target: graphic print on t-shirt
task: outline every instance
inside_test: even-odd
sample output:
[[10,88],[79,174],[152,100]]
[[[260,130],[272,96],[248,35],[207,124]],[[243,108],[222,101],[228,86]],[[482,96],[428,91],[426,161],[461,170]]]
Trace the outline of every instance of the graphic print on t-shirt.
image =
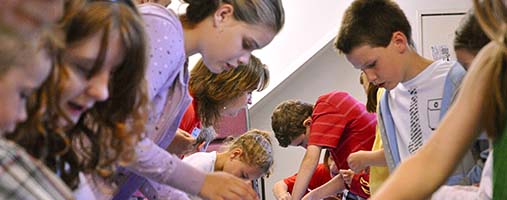
[[442,98],[437,98],[435,99],[429,99],[427,102],[427,111],[428,125],[431,130],[434,131],[437,127],[439,123],[440,119],[440,112],[441,108]]

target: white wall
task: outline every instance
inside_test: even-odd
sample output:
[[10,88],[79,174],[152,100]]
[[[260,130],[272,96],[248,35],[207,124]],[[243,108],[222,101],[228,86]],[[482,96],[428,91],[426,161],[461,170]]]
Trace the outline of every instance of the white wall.
[[400,7],[405,13],[409,21],[412,26],[413,38],[419,51],[421,50],[420,41],[421,40],[420,29],[421,22],[418,16],[422,13],[445,12],[462,12],[467,10],[473,7],[473,4],[471,0],[396,0]]

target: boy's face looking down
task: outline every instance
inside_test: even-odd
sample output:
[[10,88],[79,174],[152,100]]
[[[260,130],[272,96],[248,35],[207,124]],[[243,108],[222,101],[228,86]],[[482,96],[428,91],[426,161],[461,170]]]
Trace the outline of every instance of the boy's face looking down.
[[401,82],[405,81],[406,67],[403,66],[404,60],[403,54],[405,54],[408,47],[407,39],[402,32],[394,32],[391,41],[387,47],[373,47],[367,44],[360,45],[352,49],[349,54],[345,54],[347,59],[354,67],[354,68],[362,70],[366,75],[368,81],[373,84],[390,90],[396,87]]
[[309,117],[303,122],[306,129],[306,131],[297,137],[291,140],[290,146],[294,146],[296,147],[300,146],[306,149],[308,145],[308,142],[310,133],[311,117]]

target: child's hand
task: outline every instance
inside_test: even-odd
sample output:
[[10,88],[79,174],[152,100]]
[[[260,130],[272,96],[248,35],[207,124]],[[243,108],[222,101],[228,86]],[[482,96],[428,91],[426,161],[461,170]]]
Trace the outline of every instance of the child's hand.
[[305,195],[302,199],[303,200],[317,200],[322,199],[318,197],[320,196],[314,192],[311,191]]
[[204,182],[199,195],[207,199],[237,199],[254,200],[258,199],[256,192],[253,189],[249,181],[248,182],[240,179],[230,174],[223,172],[214,172],[206,175]]
[[292,198],[291,194],[288,192],[283,192],[285,193],[278,194],[276,195],[276,199],[279,200],[291,200]]
[[359,151],[352,153],[348,156],[347,161],[350,168],[352,170],[356,173],[358,173],[368,167],[369,167],[368,162],[369,157],[368,156],[370,151]]
[[190,134],[185,131],[181,129],[178,129],[173,140],[167,149],[167,151],[178,156],[181,156],[194,151],[195,149],[194,144],[196,139],[191,136]]
[[354,175],[354,172],[352,170],[348,169],[349,170],[344,170],[340,169],[340,174],[342,177],[345,183],[349,186],[350,186],[352,180]]

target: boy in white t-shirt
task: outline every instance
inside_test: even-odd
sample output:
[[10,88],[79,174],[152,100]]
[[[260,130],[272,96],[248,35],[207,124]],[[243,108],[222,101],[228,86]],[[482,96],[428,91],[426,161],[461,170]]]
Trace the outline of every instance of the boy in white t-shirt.
[[[391,171],[403,160],[407,158],[419,149],[429,138],[438,125],[441,118],[446,111],[465,72],[459,63],[441,60],[431,61],[417,54],[411,35],[411,27],[405,15],[396,3],[390,0],[355,0],[345,13],[342,24],[334,46],[341,52],[345,54],[349,62],[357,69],[363,70],[369,81],[374,84],[387,90],[380,101],[379,107],[379,122],[384,148],[387,163]],[[452,176],[448,183],[453,184],[467,184],[466,175],[473,165],[473,160],[465,160],[457,171],[457,176]]]

